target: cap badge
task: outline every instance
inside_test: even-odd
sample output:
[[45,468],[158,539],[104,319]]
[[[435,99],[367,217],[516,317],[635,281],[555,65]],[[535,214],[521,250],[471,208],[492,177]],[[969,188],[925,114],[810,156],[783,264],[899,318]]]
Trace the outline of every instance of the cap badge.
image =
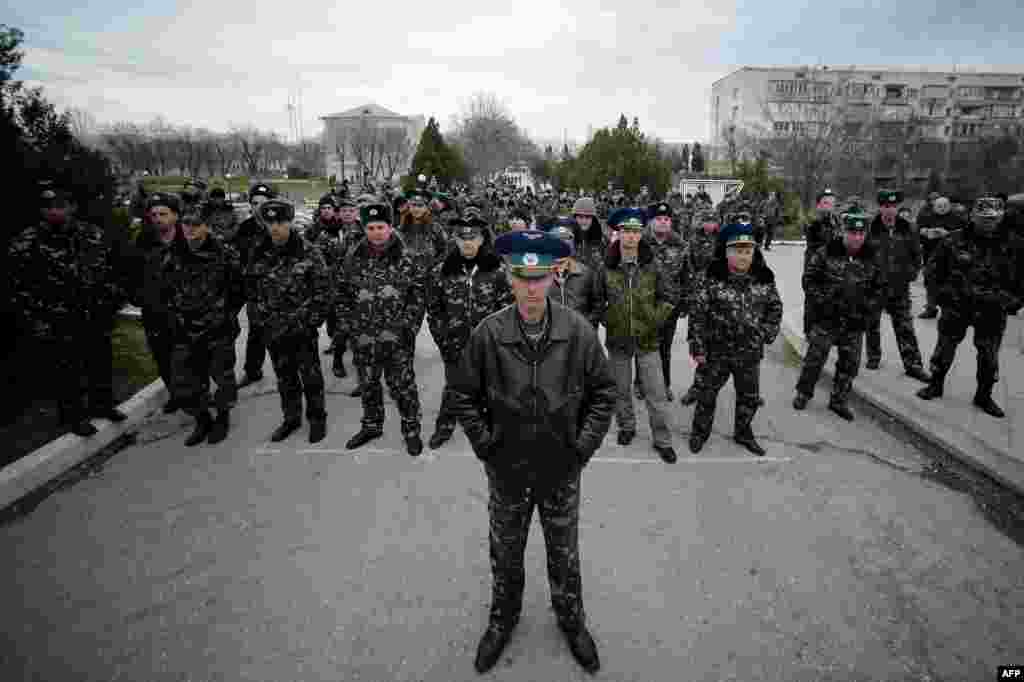
[[42,198],[47,199],[55,199],[56,195],[54,191],[52,190],[45,190],[42,194]]
[[378,213],[377,209],[372,209],[369,211],[369,215],[372,216],[376,216],[379,214]]
[[531,253],[525,253],[522,258],[524,266],[535,266],[539,264],[539,258],[537,254]]
[[272,218],[276,217],[277,213],[275,209],[270,209],[266,211],[267,215],[267,216]]
[[528,233],[523,236],[526,238],[532,240],[541,238],[544,235],[538,234],[534,234]]

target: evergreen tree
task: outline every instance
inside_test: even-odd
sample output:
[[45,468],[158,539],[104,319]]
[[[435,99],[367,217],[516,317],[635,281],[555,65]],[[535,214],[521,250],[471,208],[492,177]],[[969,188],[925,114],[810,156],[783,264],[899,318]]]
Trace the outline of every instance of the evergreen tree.
[[693,173],[705,173],[705,160],[702,148],[699,142],[695,142],[693,145],[691,155],[691,168]]

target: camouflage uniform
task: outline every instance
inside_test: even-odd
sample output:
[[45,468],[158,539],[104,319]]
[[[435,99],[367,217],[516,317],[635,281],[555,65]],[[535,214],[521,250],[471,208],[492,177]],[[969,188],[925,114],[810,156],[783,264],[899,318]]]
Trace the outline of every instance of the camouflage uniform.
[[666,391],[671,389],[671,358],[672,346],[677,329],[679,319],[686,315],[687,295],[692,284],[691,257],[688,246],[675,233],[671,233],[663,243],[652,237],[650,242],[655,254],[655,267],[659,270],[666,285],[667,297],[676,302],[675,308],[663,327],[659,342],[659,350]]
[[277,379],[283,413],[287,422],[301,421],[303,393],[306,400],[306,416],[312,422],[326,419],[324,383],[316,341],[318,328],[323,323],[330,301],[329,278],[323,258],[318,249],[307,242],[293,229],[288,238],[281,246],[275,246],[268,234],[254,251],[252,265],[246,270],[246,286],[251,325],[258,325],[266,342]]
[[941,386],[952,364],[957,347],[964,338],[968,327],[974,327],[974,342],[977,352],[977,372],[978,394],[990,397],[992,388],[998,380],[999,351],[1007,323],[1007,314],[1016,314],[1024,301],[1021,254],[1010,241],[1004,229],[989,236],[980,235],[970,224],[961,231],[950,235],[938,245],[929,265],[935,283],[941,314],[938,324],[939,336],[930,362],[934,384]]
[[188,414],[206,413],[209,408],[209,384],[211,377],[216,384],[215,404],[219,412],[226,412],[237,400],[235,340],[241,331],[237,318],[245,299],[245,286],[239,254],[212,233],[199,248],[193,251],[180,234],[170,248],[164,251],[161,272],[162,298],[170,314],[173,343],[172,362],[175,398]]
[[348,254],[339,277],[335,303],[338,321],[338,333],[352,340],[354,364],[363,372],[362,380],[363,428],[380,433],[383,427],[384,414],[381,378],[385,379],[402,416],[402,433],[406,438],[419,435],[421,414],[413,363],[416,333],[425,313],[424,277],[405,250],[403,241],[396,231],[383,254],[372,254],[367,239],[360,240]]
[[[267,354],[267,346],[264,330],[260,327],[251,302],[246,307],[248,325],[244,366],[245,375],[253,380],[262,377],[262,370]],[[243,268],[247,270],[251,266],[256,248],[261,244],[266,237],[266,229],[258,220],[254,214],[242,222],[232,239],[228,240],[228,244],[234,248],[239,254]]]
[[514,298],[500,259],[486,243],[471,262],[466,262],[457,246],[453,248],[446,259],[434,269],[427,292],[427,321],[432,336],[439,349],[445,368],[445,386],[435,428],[437,433],[450,437],[455,428],[456,418],[452,411],[452,386],[459,359],[473,330],[484,318],[513,303]]
[[[325,319],[327,336],[334,342],[337,338],[337,318],[333,300],[337,287],[336,279],[339,266],[343,262],[345,249],[345,237],[338,222],[329,224],[322,224],[320,229],[315,235],[317,240],[312,242],[320,252],[324,260],[328,275],[332,300],[329,304]],[[335,347],[335,353],[344,354],[345,344]]]
[[[714,257],[719,238],[719,231],[709,234],[704,231],[702,221],[706,219],[715,219],[712,214],[706,214],[695,219],[699,224],[695,224],[689,245],[692,282],[688,290],[684,291],[688,304],[692,305],[693,300],[699,290],[705,286],[707,269]],[[706,363],[697,366],[694,371],[694,380],[683,401],[687,405],[693,402],[705,384]]]
[[[411,260],[421,281],[422,291],[426,292],[427,286],[426,280],[438,265],[447,256],[449,244],[448,235],[437,223],[419,224],[408,222],[396,230],[401,234],[405,255]],[[419,317],[415,320],[410,320],[414,335],[418,333],[422,325],[425,312],[425,306],[421,306]]]
[[849,256],[842,238],[836,238],[813,254],[807,264],[802,279],[805,296],[805,306],[813,309],[812,317],[814,323],[807,333],[807,350],[796,389],[798,394],[810,400],[832,346],[836,346],[838,355],[835,368],[831,400],[833,404],[845,405],[860,366],[863,333],[880,303],[884,288],[883,277],[870,244],[864,244],[857,255]]
[[705,356],[704,381],[693,419],[692,433],[706,440],[712,429],[718,392],[732,375],[736,396],[734,433],[738,435],[750,433],[752,420],[759,406],[759,366],[764,354],[764,347],[773,343],[780,329],[783,309],[773,274],[757,250],[750,272],[742,275],[729,273],[723,249],[708,268],[704,285],[696,290],[690,313],[688,337],[691,356]]
[[869,238],[877,252],[881,268],[887,283],[887,292],[875,316],[869,321],[866,336],[868,363],[874,365],[881,360],[881,318],[882,310],[889,313],[903,364],[907,372],[923,370],[923,363],[913,324],[909,292],[910,282],[916,279],[922,266],[920,241],[917,233],[907,221],[897,217],[892,229],[884,225],[879,214],[872,223]]
[[238,226],[238,222],[233,207],[227,203],[223,203],[208,219],[210,229],[215,235],[223,240],[229,240],[233,237]]
[[585,233],[577,227],[577,237],[575,247],[575,259],[579,262],[585,264],[596,273],[603,269],[610,241],[604,236],[599,219],[595,216],[589,230]]
[[174,390],[172,371],[173,342],[169,312],[161,296],[162,264],[168,247],[160,240],[156,226],[146,222],[136,240],[130,278],[129,301],[141,309],[143,327],[147,346],[157,365],[158,372],[173,402]]
[[[92,362],[89,358],[102,352],[109,342],[109,321],[125,297],[115,277],[112,254],[99,227],[70,217],[63,226],[52,226],[44,220],[20,232],[9,242],[7,264],[12,308],[20,318],[19,337],[31,344],[40,369],[46,375],[37,383],[43,389],[56,391],[61,423],[74,423],[85,419],[88,413],[107,410],[113,407],[113,390],[109,361]],[[88,411],[82,390],[83,384],[88,386]]]
[[[942,241],[949,236],[931,236],[929,231],[940,229],[945,230],[950,233],[963,229],[964,223],[959,217],[951,213],[941,215],[931,212],[919,217],[918,224],[921,241],[922,260],[926,266]],[[933,278],[934,268],[925,267],[924,281],[927,297],[926,308],[934,311],[938,306],[937,297],[938,291]]]

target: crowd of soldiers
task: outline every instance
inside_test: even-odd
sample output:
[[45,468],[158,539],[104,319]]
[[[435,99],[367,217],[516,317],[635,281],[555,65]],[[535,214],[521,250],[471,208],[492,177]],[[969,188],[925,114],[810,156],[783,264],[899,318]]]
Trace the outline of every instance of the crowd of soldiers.
[[[90,415],[120,421],[106,377],[89,359],[109,346],[110,320],[125,300],[141,307],[146,339],[170,396],[164,412],[183,410],[196,420],[185,446],[224,441],[240,387],[260,381],[268,353],[276,376],[283,420],[269,439],[283,442],[308,419],[311,444],[326,438],[328,417],[318,340],[325,325],[334,376],[348,376],[343,354],[350,351],[363,412],[360,428],[345,444],[352,450],[384,435],[383,379],[398,407],[406,451],[420,456],[422,412],[414,365],[416,338],[425,320],[444,363],[445,387],[428,447],[442,448],[460,423],[489,477],[493,590],[490,622],[475,662],[481,673],[494,665],[518,620],[523,584],[523,554],[533,506],[539,508],[548,543],[552,603],[573,654],[588,672],[599,668],[596,648],[584,624],[577,543],[580,472],[600,446],[614,417],[619,445],[629,445],[638,433],[633,398],[645,401],[654,451],[667,463],[678,461],[672,441],[671,351],[679,320],[688,316],[689,355],[697,371],[682,405],[694,405],[689,450],[698,454],[711,434],[718,393],[731,376],[735,387],[734,442],[763,457],[751,424],[761,405],[760,362],[780,331],[783,305],[765,254],[782,217],[778,196],[729,195],[716,209],[706,195],[688,196],[576,196],[495,186],[438,193],[422,175],[412,192],[377,187],[354,198],[345,183],[320,198],[313,224],[297,230],[295,208],[268,183],[256,183],[247,193],[251,215],[239,222],[224,190],[190,180],[180,193],[148,193],[134,250],[118,265],[98,227],[76,220],[69,188],[49,184],[40,189],[40,222],[22,231],[9,245],[11,289],[24,336],[47,351],[50,389],[57,393],[62,421],[79,437],[95,434]],[[934,196],[914,226],[901,211],[901,192],[882,190],[877,215],[869,218],[857,196],[840,207],[829,189],[817,196],[817,216],[806,228],[804,331],[809,343],[792,406],[806,408],[832,345],[839,350],[829,409],[852,421],[848,399],[866,344],[868,369],[880,367],[880,316],[890,314],[906,374],[928,384],[917,393],[923,399],[939,398],[957,346],[972,326],[978,354],[976,406],[993,417],[1004,416],[991,397],[1006,320],[1024,304],[1022,197],[980,197],[966,216],[951,210],[950,200]],[[926,372],[913,328],[908,289],[923,267],[928,294],[927,319],[940,309],[939,339]],[[242,308],[248,320],[243,379],[234,374]]]

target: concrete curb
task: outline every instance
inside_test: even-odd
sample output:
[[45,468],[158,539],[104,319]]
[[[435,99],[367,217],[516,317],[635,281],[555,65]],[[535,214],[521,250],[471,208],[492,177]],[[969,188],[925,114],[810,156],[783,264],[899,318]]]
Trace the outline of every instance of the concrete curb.
[[[973,470],[981,472],[1019,494],[1024,495],[1024,466],[969,434],[958,439],[956,432],[947,425],[930,424],[907,413],[880,393],[855,381],[852,391],[854,396],[902,425],[924,442]],[[797,330],[802,328],[802,321],[794,320],[791,314],[783,314],[782,333],[785,341],[802,359],[806,352],[806,341],[803,334]],[[833,379],[833,369],[827,365],[822,373]]]
[[0,510],[5,508],[98,452],[116,439],[137,426],[167,400],[167,390],[162,380],[158,379],[141,390],[118,407],[128,416],[126,420],[118,424],[104,420],[95,419],[92,424],[100,430],[93,436],[85,438],[68,433],[17,460],[0,470]]

